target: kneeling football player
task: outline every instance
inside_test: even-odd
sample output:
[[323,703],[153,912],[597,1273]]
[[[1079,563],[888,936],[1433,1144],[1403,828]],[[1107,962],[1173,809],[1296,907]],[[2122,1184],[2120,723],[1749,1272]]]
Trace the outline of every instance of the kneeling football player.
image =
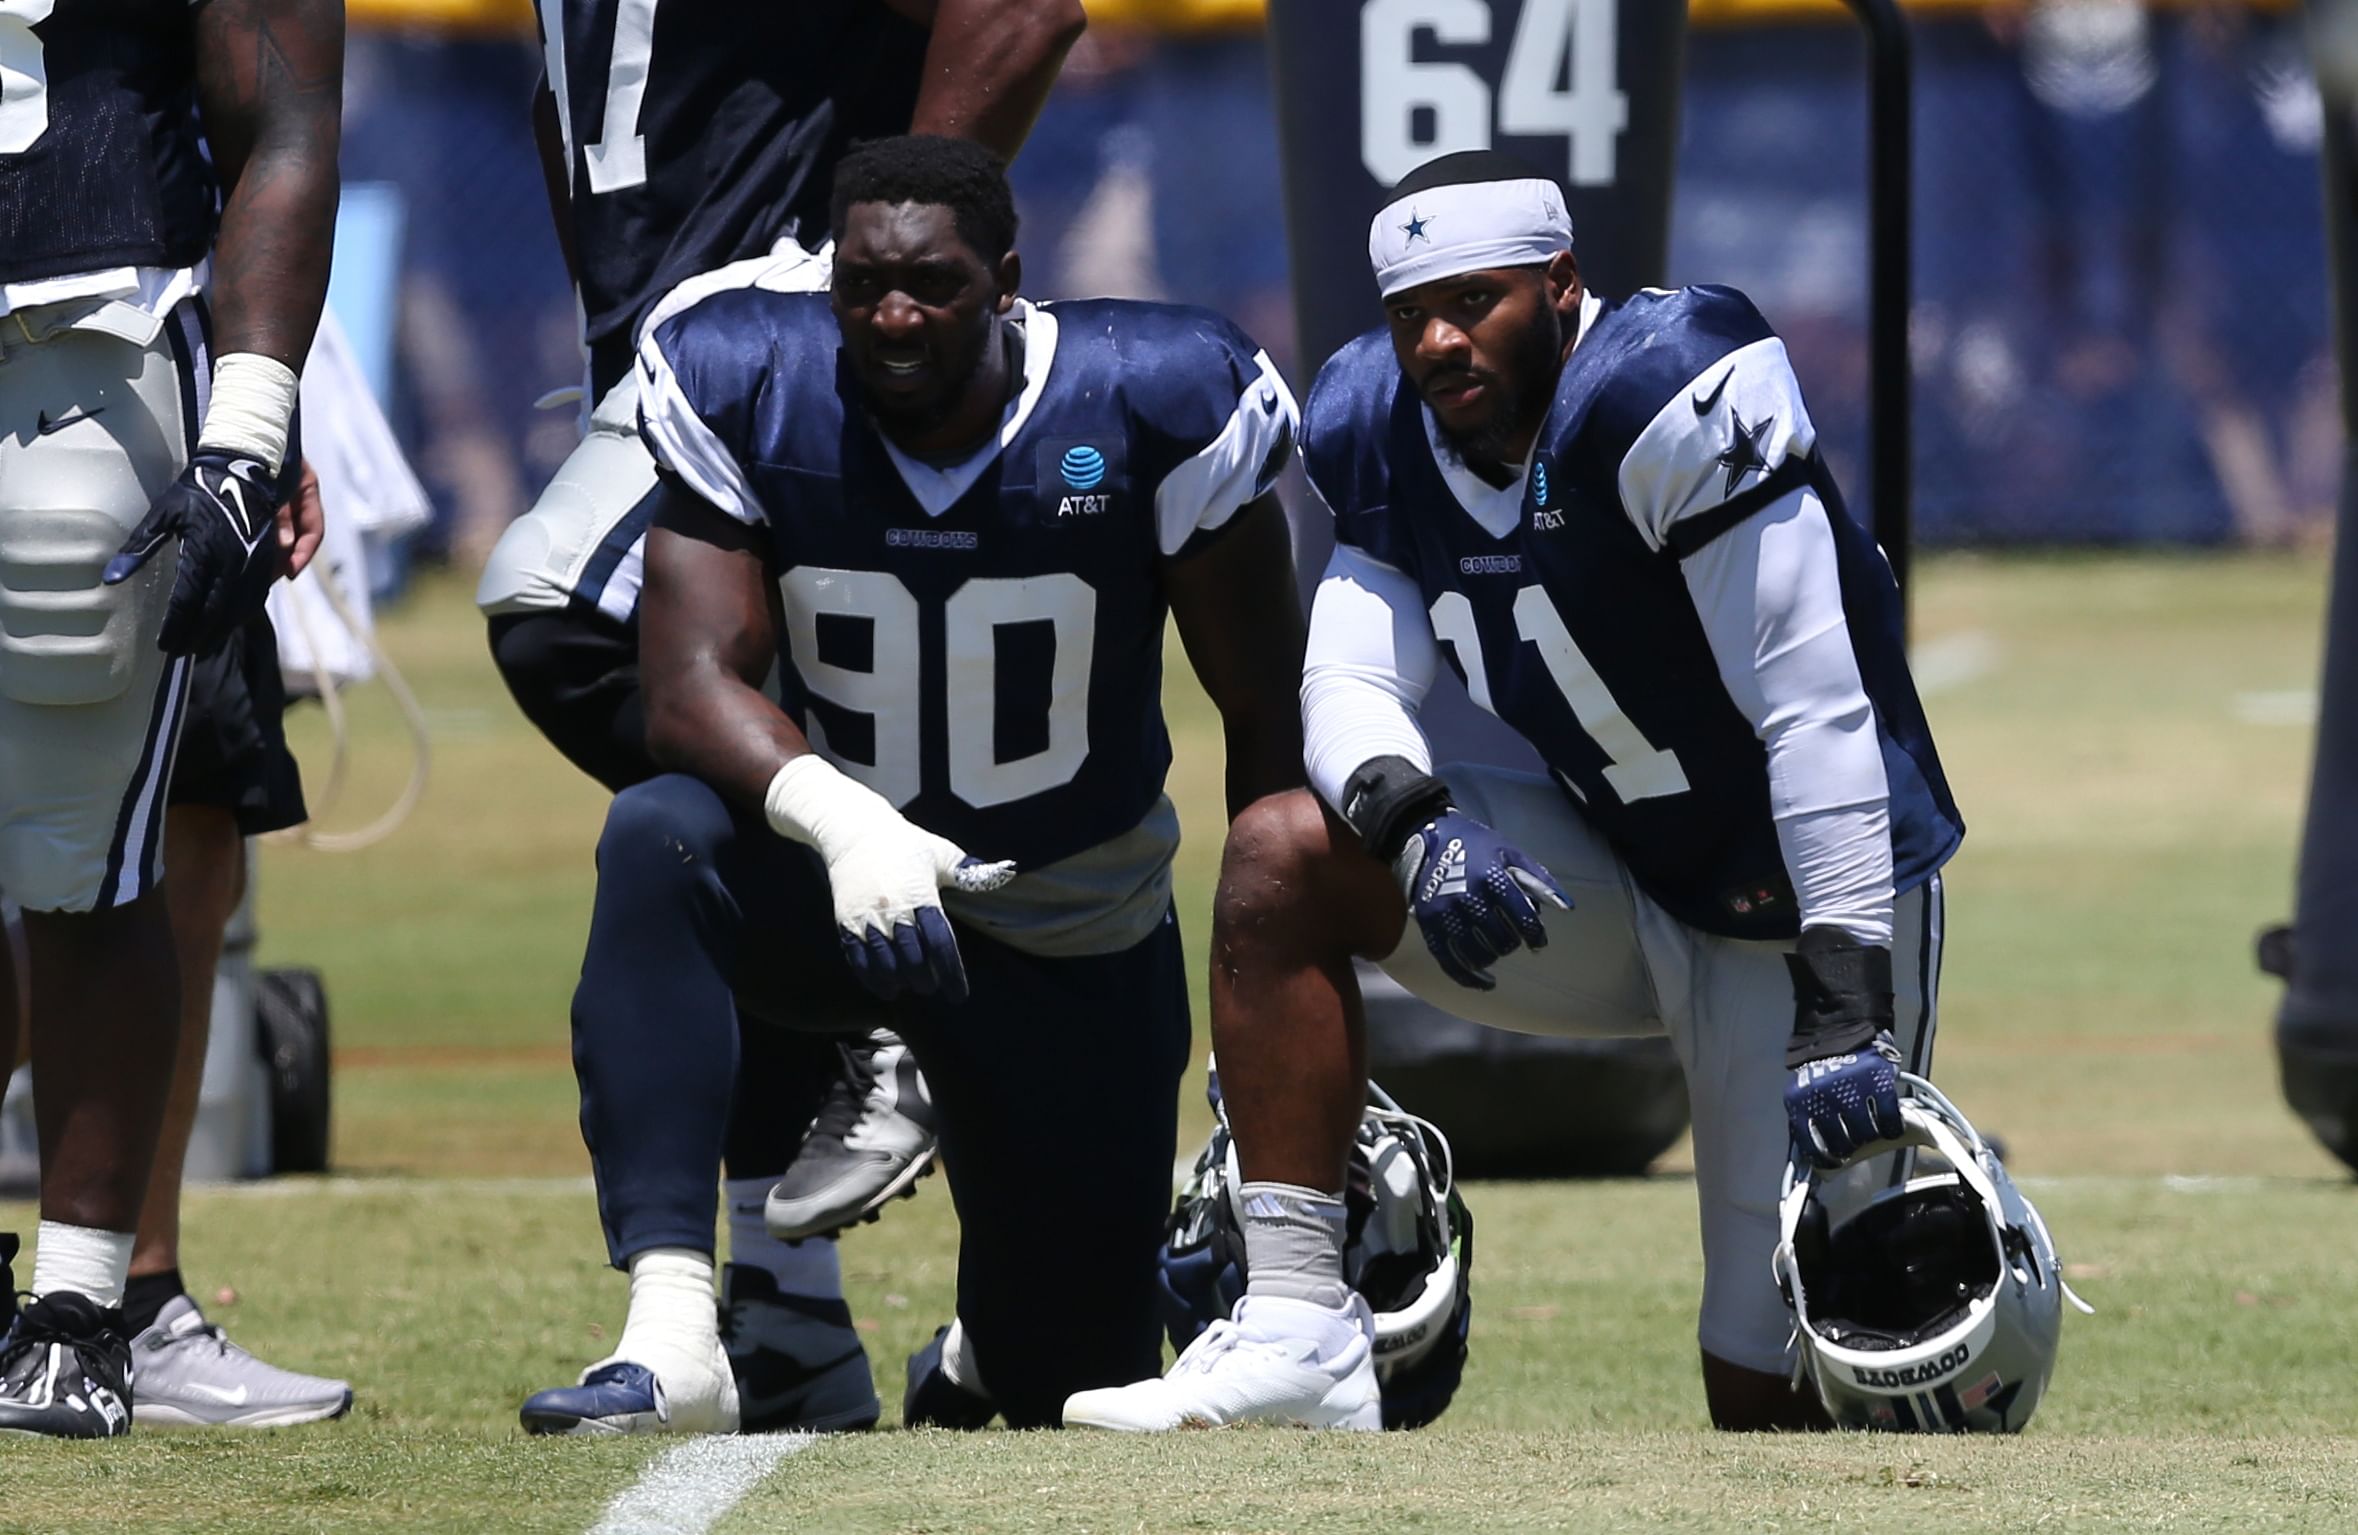
[[662,470],[640,625],[650,747],[674,772],[620,792],[601,836],[596,907],[572,1020],[584,1120],[612,1262],[630,1272],[629,1316],[613,1356],[523,1407],[534,1431],[733,1430],[739,1405],[716,1332],[712,1288],[716,1192],[742,1006],[773,1027],[897,1030],[930,1080],[962,1238],[955,1319],[912,1361],[904,1414],[911,1424],[1053,1426],[1072,1392],[1149,1375],[1161,1360],[1155,1274],[1174,1161],[1177,1084],[1189,1051],[1187,991],[1169,884],[1177,818],[1162,786],[1171,751],[1158,700],[1166,612],[1224,720],[1231,814],[1300,782],[1297,668],[1301,637],[1286,530],[1269,484],[1289,455],[1296,408],[1264,354],[1224,319],[1200,310],[1111,300],[1040,306],[1019,299],[1013,203],[999,162],[967,142],[915,135],[864,146],[836,173],[832,294],[790,293],[702,278],[664,303],[641,333],[642,423]]
[[[1387,320],[1327,363],[1304,409],[1303,452],[1311,482],[1334,515],[1337,546],[1314,603],[1302,694],[1309,792],[1254,804],[1232,826],[1214,928],[1213,1035],[1242,1174],[1249,1285],[1230,1328],[1206,1333],[1168,1378],[1075,1398],[1067,1422],[1138,1430],[1252,1419],[1362,1428],[1376,1421],[1365,1314],[1342,1282],[1342,1171],[1365,1097],[1362,1020],[1350,957],[1370,956],[1407,989],[1460,1016],[1522,1032],[1670,1036],[1689,1085],[1705,1270],[1699,1337],[1710,1416],[1721,1428],[1801,1428],[1825,1421],[1815,1401],[1792,1390],[1794,1321],[1770,1271],[1790,1147],[1831,1169],[1901,1132],[1898,1073],[1928,1071],[1942,928],[1941,870],[1964,832],[1905,665],[1894,579],[1874,544],[1843,509],[1781,342],[1741,293],[1709,286],[1607,299],[1583,287],[1561,188],[1505,156],[1482,151],[1439,158],[1408,177],[1372,223],[1369,249]],[[1516,728],[1548,765],[1545,777],[1478,767],[1435,768],[1417,711],[1446,649],[1474,700]],[[1888,1154],[1847,1176],[1861,1188],[1891,1181]]]

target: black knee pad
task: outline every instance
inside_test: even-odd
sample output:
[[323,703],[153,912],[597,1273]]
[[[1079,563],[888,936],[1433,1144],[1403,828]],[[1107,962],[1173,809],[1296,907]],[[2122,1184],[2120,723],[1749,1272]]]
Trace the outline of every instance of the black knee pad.
[[496,666],[523,713],[570,762],[616,793],[661,771],[648,753],[635,631],[602,615],[563,611],[497,615],[488,620],[489,645]]

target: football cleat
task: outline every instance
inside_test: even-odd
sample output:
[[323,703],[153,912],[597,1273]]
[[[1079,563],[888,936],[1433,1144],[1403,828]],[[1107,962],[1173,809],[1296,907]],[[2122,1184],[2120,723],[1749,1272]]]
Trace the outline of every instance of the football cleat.
[[962,1326],[956,1320],[938,1330],[927,1346],[909,1357],[903,1405],[903,1427],[912,1429],[928,1427],[967,1431],[983,1429],[998,1413],[993,1400],[970,1385],[953,1380],[944,1364],[945,1350],[951,1346],[951,1334]]
[[[1373,1322],[1373,1349],[1386,1429],[1414,1429],[1432,1422],[1447,1408],[1463,1378],[1470,1326],[1474,1222],[1455,1185],[1449,1142],[1433,1124],[1404,1111],[1373,1081],[1347,1169],[1344,1279],[1367,1301]],[[1208,1089],[1216,1124],[1173,1210],[1160,1256],[1159,1295],[1172,1348],[1182,1352],[1206,1329],[1230,1315],[1248,1287],[1246,1245],[1235,1193],[1242,1180],[1214,1068]]]
[[1837,1214],[1820,1195],[1821,1172],[1799,1157],[1788,1168],[1773,1269],[1793,1317],[1799,1349],[1795,1386],[1808,1382],[1837,1426],[1925,1432],[2015,1432],[2029,1422],[2052,1377],[2065,1302],[2087,1309],[2064,1281],[2054,1245],[2039,1214],[2019,1190],[1988,1143],[1929,1081],[1903,1073],[1900,1078],[1901,1143],[1933,1152],[1905,1181],[1875,1194],[1855,1211]]
[[771,1235],[790,1241],[832,1234],[856,1223],[876,1219],[887,1200],[913,1194],[915,1182],[933,1168],[936,1148],[935,1122],[930,1097],[912,1053],[894,1035],[882,1030],[842,1046],[843,1072],[829,1088],[801,1148],[766,1200],[765,1219]]
[[519,1412],[523,1428],[531,1434],[597,1435],[602,1434],[735,1433],[740,1425],[739,1399],[729,1363],[716,1342],[710,1368],[694,1371],[697,1378],[672,1391],[647,1365],[611,1358],[587,1368],[576,1386],[546,1389],[528,1398]]
[[132,1428],[132,1355],[122,1336],[121,1310],[101,1308],[81,1293],[59,1291],[34,1300],[19,1313],[0,1353],[0,1434],[86,1439],[117,1437]]
[[135,1424],[142,1427],[282,1427],[342,1417],[353,1404],[353,1389],[344,1381],[308,1376],[268,1364],[227,1339],[220,1328],[209,1324],[193,1300],[183,1294],[165,1303],[154,1324],[133,1339],[131,1349],[138,1384],[133,1407]]
[[1181,1354],[1167,1375],[1126,1386],[1078,1392],[1067,1401],[1062,1418],[1066,1426],[1149,1432],[1256,1422],[1298,1427],[1374,1431],[1383,1427],[1381,1394],[1374,1365],[1373,1321],[1364,1300],[1354,1295],[1350,1307],[1339,1314],[1301,1300],[1248,1296],[1238,1304],[1234,1319],[1213,1323]]
[[873,1428],[882,1410],[865,1353],[844,1301],[780,1294],[770,1273],[749,1265],[724,1266],[719,1317],[720,1334],[737,1389],[742,1432],[792,1431],[837,1432]]

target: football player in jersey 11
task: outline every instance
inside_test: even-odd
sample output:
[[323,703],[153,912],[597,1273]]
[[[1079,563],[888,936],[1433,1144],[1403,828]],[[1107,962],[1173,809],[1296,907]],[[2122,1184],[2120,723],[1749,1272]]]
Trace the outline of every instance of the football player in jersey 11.
[[0,552],[0,888],[24,907],[42,1181],[30,1301],[0,1344],[0,1431],[110,1438],[132,1424],[131,1360],[121,1305],[175,1063],[181,1005],[161,867],[167,793],[192,669],[261,612],[269,584],[298,550],[283,496],[298,378],[324,299],[336,203],[343,18],[334,0],[96,0],[55,6],[37,0],[0,17],[0,228]]
[[[1303,452],[1310,482],[1332,513],[1338,546],[1316,592],[1301,696],[1310,792],[1253,805],[1232,827],[1214,932],[1213,1033],[1242,1176],[1250,1279],[1230,1328],[1205,1333],[1167,1378],[1075,1398],[1067,1422],[1140,1430],[1250,1418],[1362,1427],[1375,1386],[1356,1345],[1367,1319],[1341,1280],[1341,1175],[1365,1094],[1353,955],[1367,956],[1426,1001],[1473,1020],[1527,1032],[1670,1035],[1687,1074],[1705,1269],[1699,1334],[1709,1415],[1722,1428],[1798,1428],[1826,1421],[1817,1401],[1795,1391],[1794,1319],[1771,1271],[1789,1151],[1845,1174],[1816,1183],[1821,1202],[1891,1182],[1891,1156],[1859,1153],[1902,1133],[1899,1073],[1929,1070],[1942,930],[1941,870],[1964,832],[1910,680],[1890,569],[1840,503],[1781,341],[1741,293],[1709,286],[1608,298],[1583,287],[1561,188],[1508,156],[1454,153],[1411,173],[1372,222],[1369,251],[1387,319],[1325,365],[1304,409]],[[1546,762],[1547,776],[1435,763],[1417,709],[1445,656],[1476,702],[1517,728]]]
[[1151,1373],[1159,1362],[1158,1259],[1174,1164],[1178,1081],[1189,1052],[1187,989],[1170,889],[1177,820],[1163,785],[1171,748],[1159,704],[1166,615],[1224,720],[1231,815],[1300,783],[1297,611],[1286,525],[1269,485],[1290,456],[1296,407],[1264,353],[1220,316],[1156,303],[1022,301],[1013,202],[997,158],[968,140],[913,135],[865,145],[837,169],[833,213],[839,241],[829,294],[790,293],[720,277],[684,286],[644,326],[637,364],[644,433],[660,464],[640,631],[650,749],[672,772],[621,791],[605,821],[590,939],[572,1015],[584,1121],[611,1258],[630,1273],[629,1315],[611,1358],[523,1407],[537,1431],[730,1430],[742,1416],[710,1302],[716,1191],[742,1010],[764,1028],[895,1028],[926,1071],[962,1231],[955,1316],[910,1363],[903,1415],[909,1424],[1054,1426],[1070,1393]]
[[[532,508],[503,534],[478,588],[496,664],[524,713],[568,759],[614,792],[653,776],[638,652],[638,603],[657,472],[640,432],[632,348],[651,309],[677,285],[723,267],[777,289],[823,290],[827,281],[834,168],[853,142],[917,130],[971,138],[1010,158],[1022,143],[1085,19],[1078,0],[809,0],[751,7],[735,0],[538,0],[547,71],[534,113],[556,224],[581,303],[592,404],[585,435]],[[731,1357],[742,1376],[758,1376],[743,1405],[749,1426],[864,1426],[880,1409],[845,1302],[833,1233],[913,1188],[936,1154],[930,1099],[909,1053],[888,1031],[844,1039],[752,1028],[740,1042],[740,1113],[733,1116],[726,1160],[731,1259],[721,1281]]]

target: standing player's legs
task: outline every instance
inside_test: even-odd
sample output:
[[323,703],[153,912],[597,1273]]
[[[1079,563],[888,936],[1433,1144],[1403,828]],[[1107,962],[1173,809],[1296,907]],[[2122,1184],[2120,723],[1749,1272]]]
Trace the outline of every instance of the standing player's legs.
[[239,1348],[208,1322],[181,1275],[179,1246],[182,1179],[210,1039],[215,981],[225,931],[245,892],[247,838],[297,825],[307,818],[298,767],[283,738],[285,694],[271,621],[257,614],[219,653],[196,660],[165,823],[168,901],[181,973],[181,1038],[123,1305],[138,1381],[133,1417],[140,1425],[276,1427],[340,1416],[353,1401],[348,1383],[280,1369]]
[[[597,899],[572,1021],[583,1133],[591,1154],[611,1261],[632,1275],[629,1317],[612,1356],[585,1372],[581,1386],[539,1393],[524,1405],[524,1422],[534,1432],[734,1429],[740,1420],[740,1394],[718,1333],[712,1285],[717,1193],[739,1078],[739,988],[774,1003],[769,1017],[855,1029],[880,1021],[881,1006],[856,987],[835,946],[823,870],[807,851],[737,817],[712,789],[692,778],[666,774],[617,795],[599,844]],[[813,1428],[865,1427],[878,1414],[864,1356],[838,1299],[804,1331],[812,1355],[796,1421]]]
[[948,1177],[961,1226],[955,1339],[942,1338],[912,1361],[907,1417],[944,1426],[980,1426],[994,1407],[1012,1428],[1056,1427],[1071,1394],[1156,1373],[1164,1335],[1157,1300],[1157,1258],[1170,1201],[1178,1090],[1191,1048],[1186,977],[1177,921],[1168,911],[1151,935],[1126,952],[1053,959],[1025,954],[962,927],[958,936],[972,996],[961,1005],[913,1004],[900,1009],[900,1028],[932,1085]]
[[[41,312],[13,315],[0,342],[0,884],[24,907],[31,982],[29,1011],[41,1162],[41,1225],[31,1285],[37,1298],[0,1361],[0,1425],[78,1437],[114,1434],[128,1427],[128,1360],[119,1333],[121,1296],[175,1056],[179,998],[169,919],[161,890],[164,801],[190,668],[156,650],[156,635],[176,559],[162,557],[120,588],[100,585],[102,566],[187,458],[207,371],[193,305],[182,305],[146,347],[98,333],[46,328]],[[49,1360],[67,1358],[80,1370],[71,1390],[58,1389]],[[42,1345],[50,1338],[73,1343],[63,1354]]]
[[[1794,1007],[1784,945],[1718,938],[1687,927],[1648,903],[1641,903],[1639,922],[1646,954],[1688,1082],[1705,1266],[1704,1295],[1699,1330],[1707,1397],[1715,1426],[1736,1430],[1791,1430],[1830,1427],[1814,1394],[1793,1390],[1792,1317],[1769,1271],[1779,1234],[1778,1203],[1791,1143],[1782,1099]],[[1944,902],[1939,877],[1899,898],[1894,910],[1895,1037],[1906,1072],[1929,1075],[1934,1040]],[[1835,1205],[1863,1199],[1903,1175],[1911,1154],[1900,1151],[1869,1159],[1827,1184]]]

